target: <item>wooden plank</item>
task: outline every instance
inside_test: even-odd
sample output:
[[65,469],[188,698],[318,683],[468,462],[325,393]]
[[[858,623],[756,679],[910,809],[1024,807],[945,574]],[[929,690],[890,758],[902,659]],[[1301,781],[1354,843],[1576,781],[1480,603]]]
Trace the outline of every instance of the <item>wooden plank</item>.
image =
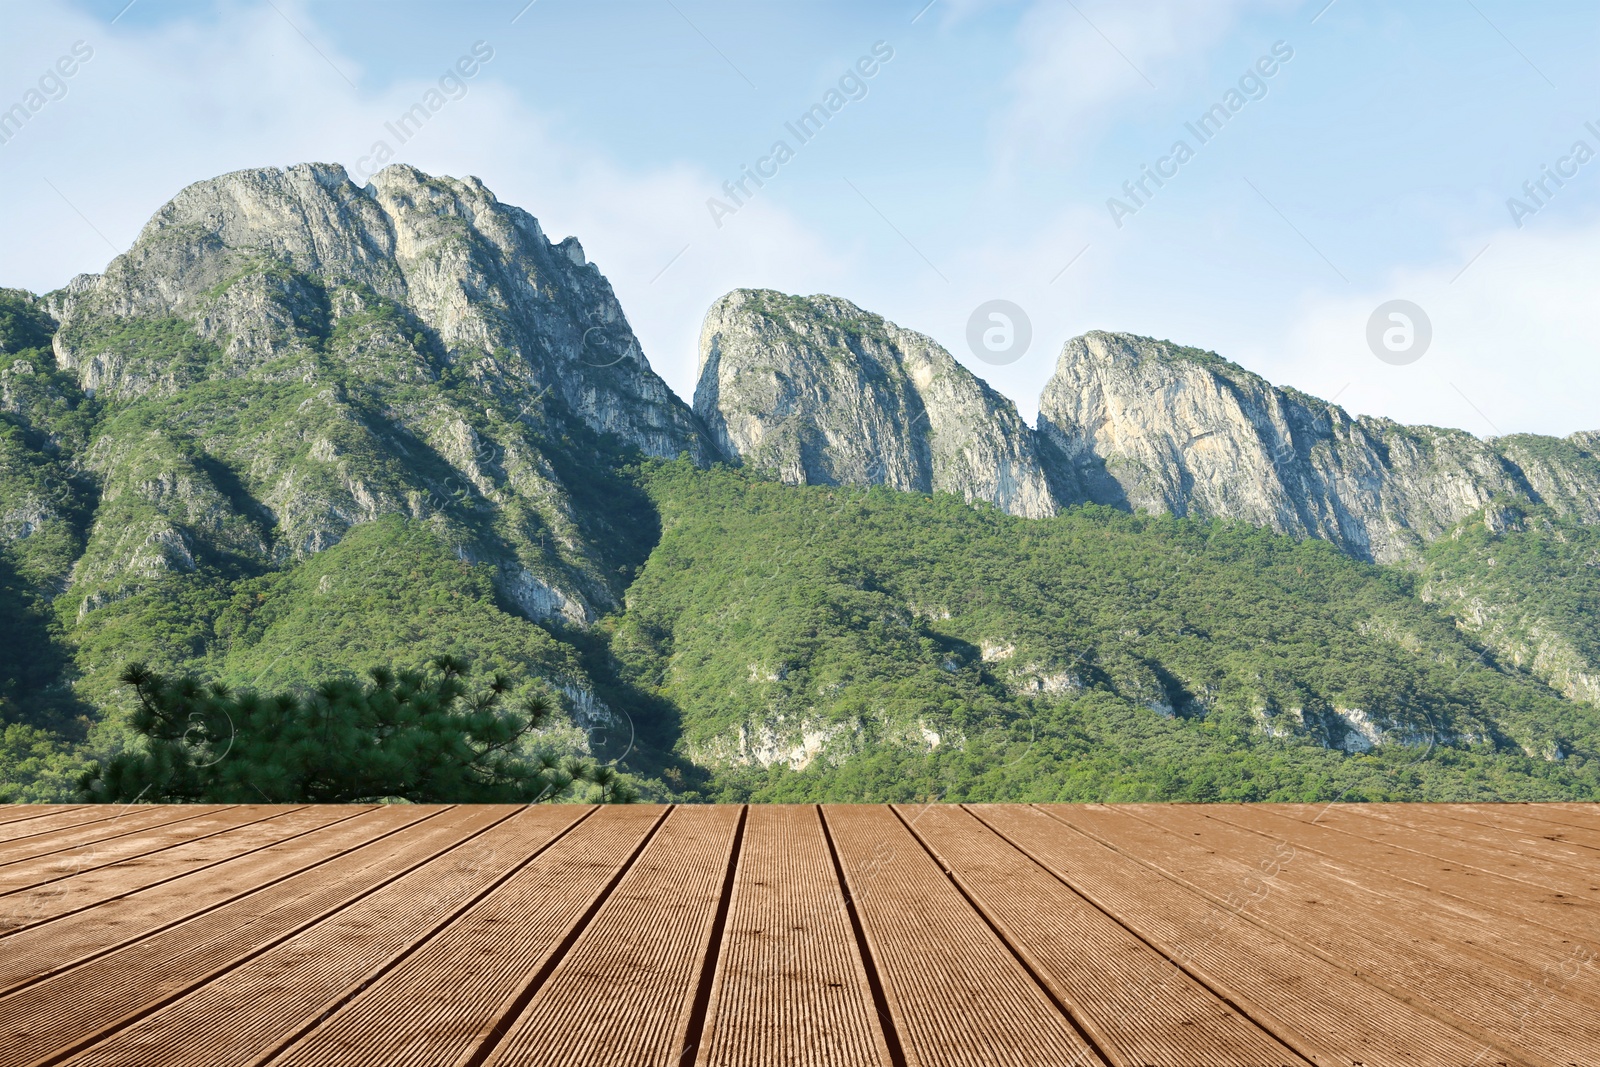
[[[118,865],[97,868],[0,897],[0,929],[9,937],[28,927],[54,923],[47,936],[58,949],[89,929],[115,927],[127,932],[111,915],[97,910],[87,924],[79,924],[71,930],[58,920],[173,880],[355,815],[361,808],[346,815],[328,806],[277,815],[173,847],[159,854],[159,862],[139,857]],[[188,888],[162,912],[167,921],[174,921],[196,905],[197,898]],[[8,959],[24,952],[15,941],[5,941]],[[0,963],[0,991],[5,990],[6,967]],[[249,888],[259,888],[262,882],[252,879]]]
[[[1523,905],[1527,894],[1519,887],[1488,879],[1479,884],[1479,896],[1491,898],[1499,909],[1487,907],[1481,899],[1454,898],[1379,871],[1344,865],[1336,858],[1309,848],[1284,868],[1275,886],[1292,892],[1275,894],[1272,904],[1282,919],[1304,924],[1297,913],[1309,900],[1334,936],[1363,945],[1396,937],[1447,965],[1473,973],[1483,964],[1518,981],[1537,981],[1543,977],[1536,961],[1577,942],[1571,923],[1552,930],[1527,921]],[[1212,856],[1238,858],[1284,843],[1283,833],[1268,836],[1209,816],[1209,806],[1171,805],[1127,805],[1116,808],[1118,816],[1129,816],[1161,829],[1192,858],[1197,848]],[[1569,984],[1572,997],[1589,997],[1600,1011],[1600,977],[1578,976]]]
[[[1372,816],[1373,805],[1267,805],[1274,817],[1339,830],[1355,840],[1376,841],[1454,864],[1570,896],[1565,886],[1575,875],[1582,876],[1572,865],[1535,859],[1495,848],[1488,848],[1456,838]],[[1600,899],[1600,878],[1590,878],[1590,895],[1578,899]]]
[[817,808],[808,806],[753,806],[749,810],[703,1036],[695,1062],[700,1067],[791,1065],[798,1067],[890,1067],[891,1057]]
[[1410,830],[1431,833],[1470,843],[1482,849],[1564,865],[1581,874],[1592,874],[1596,868],[1595,850],[1549,837],[1535,839],[1474,820],[1446,816],[1431,805],[1363,805],[1358,814],[1403,826]]
[[180,822],[223,810],[227,806],[153,805],[139,805],[120,808],[101,819],[71,824],[0,843],[0,865],[24,861],[71,849],[93,845],[167,824]]
[[1105,1060],[1095,1051],[888,807],[829,805],[822,810],[855,913],[859,918],[897,1039],[908,1063],[938,1067],[980,1067],[1001,1063],[1071,1065],[1104,1064]]
[[[425,817],[425,812],[397,807],[363,811],[346,819],[340,808],[320,807],[289,819],[323,820],[328,825],[310,831],[302,842],[290,833],[280,848],[270,839],[259,853],[244,852],[235,862],[225,855],[226,845],[212,840],[195,846],[224,861],[173,881],[149,886],[125,883],[117,870],[97,872],[55,888],[75,899],[44,898],[38,906],[37,920],[7,932],[0,946],[0,995],[66,967],[115,949],[265,888],[285,878],[377,840]],[[93,913],[80,921],[77,913],[90,908]]]
[[455,846],[463,838],[508,818],[509,809],[458,809],[399,812],[393,818],[411,817],[412,824],[398,833],[185,922],[0,997],[0,1032],[13,1034],[7,1053],[17,1065],[51,1060],[87,1042],[89,1035],[103,1034],[126,1025],[268,949]]
[[905,819],[917,819],[913,829],[977,907],[1072,1014],[1096,1045],[1118,1067],[1183,1067],[1204,1062],[1240,1067],[1280,1067],[1308,1062],[1020,852],[961,807],[898,808]]
[[90,806],[70,804],[0,804],[0,843],[28,830],[21,823],[52,816],[66,816],[75,812],[81,818],[92,818],[95,814]]
[[1153,877],[1150,870],[1045,813],[1055,806],[969,805],[969,810],[1022,851],[1169,958],[1175,960],[1307,1058],[1321,1065],[1364,1065],[1368,1067],[1419,1067],[1432,1064],[1527,1065],[1536,1061],[1495,1050],[1294,945],[1243,920],[1253,898],[1236,899],[1220,907],[1180,885]]
[[[1308,863],[1298,858],[1282,870],[1246,917],[1271,932],[1295,943],[1473,1036],[1507,1050],[1515,1049],[1538,1055],[1554,1065],[1583,1061],[1582,1049],[1600,1047],[1600,1011],[1568,998],[1577,994],[1565,986],[1542,997],[1521,974],[1510,973],[1505,960],[1497,967],[1457,946],[1431,941],[1413,926],[1416,913],[1386,921],[1359,884],[1303,877]],[[1238,859],[1161,828],[1128,812],[1097,805],[1084,805],[1051,813],[1175,882],[1220,903],[1220,887],[1240,885],[1257,874],[1248,859]],[[1558,962],[1566,958],[1566,949],[1553,941],[1546,948],[1546,959]],[[1492,939],[1498,931],[1472,928],[1462,934]],[[1178,807],[1166,805],[1173,820],[1183,818]],[[1351,916],[1360,911],[1369,912],[1364,923]],[[1531,1028],[1527,1021],[1536,1012],[1540,1025]],[[1537,965],[1528,968],[1539,978]]]
[[697,1039],[695,1012],[704,967],[716,933],[744,810],[734,806],[675,807],[572,946],[484,1062],[487,1067],[556,1061],[567,1067],[629,1065],[633,1067],[680,1067],[690,1044]]
[[307,1021],[329,1013],[371,983],[593,809],[566,805],[499,809],[503,820],[409,871],[366,896],[132,1024],[117,1023],[86,1039],[102,1038],[63,1062],[74,1067],[242,1067],[260,1060],[304,1028]]
[[0,865],[0,896],[115,865],[127,869],[136,866],[147,869],[161,865],[165,861],[159,854],[171,849],[258,822],[301,810],[301,806],[238,806],[104,841],[82,845],[31,860]]
[[388,973],[271,1059],[275,1062],[322,1067],[416,1067],[469,1062],[497,1030],[540,985],[630,860],[662,820],[666,810],[652,805],[607,806],[575,827]]
[[1588,849],[1592,854],[1586,859],[1595,869],[1600,869],[1600,829],[1526,815],[1522,806],[1505,805],[1502,809],[1487,809],[1479,805],[1438,804],[1429,806],[1428,814],[1461,822],[1467,822],[1500,834],[1534,838],[1540,841],[1553,841]]
[[1374,841],[1387,841],[1448,859],[1470,855],[1477,867],[1553,888],[1586,899],[1600,898],[1600,874],[1573,859],[1582,853],[1562,854],[1563,846],[1553,841],[1512,841],[1468,824],[1427,822],[1424,811],[1394,811],[1374,805],[1335,805],[1323,813],[1297,805],[1283,807],[1283,815],[1297,819],[1317,817],[1317,825],[1331,825]]
[[1538,818],[1563,825],[1600,831],[1600,804],[1575,802],[1525,802],[1514,804],[1495,804],[1461,805],[1481,809],[1504,808],[1513,807],[1526,816]]
[[1414,849],[1354,835],[1344,829],[1296,820],[1269,808],[1250,805],[1227,805],[1207,809],[1206,817],[1291,843],[1296,850],[1307,850],[1347,868],[1372,871],[1407,883],[1420,892],[1445,894],[1460,904],[1475,905],[1506,920],[1531,923],[1553,932],[1571,931],[1600,940],[1600,900],[1590,901],[1578,896],[1504,876],[1449,859],[1442,859]]

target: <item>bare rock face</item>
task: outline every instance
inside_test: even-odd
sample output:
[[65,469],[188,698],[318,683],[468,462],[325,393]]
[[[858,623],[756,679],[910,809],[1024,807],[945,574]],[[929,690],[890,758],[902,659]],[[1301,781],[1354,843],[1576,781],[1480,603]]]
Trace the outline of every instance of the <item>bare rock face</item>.
[[103,276],[75,279],[61,307],[57,351],[63,367],[78,369],[87,390],[125,396],[174,387],[183,369],[120,359],[115,347],[100,352],[85,319],[122,320],[170,316],[192,323],[199,335],[222,349],[215,371],[243,375],[304,344],[305,326],[331,325],[363,308],[364,292],[409,308],[428,337],[469,375],[534,395],[547,388],[597,432],[612,432],[651,455],[669,457],[684,451],[706,459],[705,442],[689,412],[650,368],[607,281],[587,259],[575,238],[552,244],[530,213],[500,202],[476,179],[433,178],[405,165],[388,166],[365,188],[354,185],[339,165],[307,165],[236,172],[190,186],[156,213],[130,251],[114,261]]
[[693,406],[724,453],[793,484],[884,485],[909,491],[958,493],[969,501],[986,501],[1013,515],[1046,517],[1056,510],[1030,431],[1011,403],[963,367],[927,336],[903,329],[844,300],[829,296],[793,297],[766,290],[736,290],[717,301],[706,315],[700,342],[700,374]]
[[499,202],[477,179],[433,178],[405,165],[387,168],[361,188],[336,164],[235,172],[188,187],[155,214],[133,247],[97,276],[81,276],[50,299],[55,360],[105,412],[84,463],[104,492],[72,583],[83,612],[131,594],[168,572],[239,560],[249,565],[290,563],[336,545],[352,526],[393,514],[429,522],[464,562],[491,563],[503,595],[530,617],[584,625],[620,600],[626,561],[615,556],[619,535],[605,517],[604,453],[620,444],[660,457],[716,455],[694,415],[651,370],[607,281],[572,238],[553,244],[528,212]]
[[1564,438],[1521,434],[1496,438],[1493,443],[1497,451],[1520,472],[1534,501],[1548,505],[1558,513],[1587,524],[1600,523],[1600,431],[1583,431]]
[[1213,354],[1131,335],[1094,332],[1068,342],[1041,399],[1038,431],[1054,489],[1063,503],[1088,501],[1156,513],[1235,519],[1296,536],[1328,539],[1359,558],[1393,563],[1503,496],[1520,496],[1590,521],[1600,518],[1600,464],[1591,452],[1591,434],[1565,440],[1526,436],[1486,442],[1462,430],[1403,426],[1386,419],[1353,418],[1337,406],[1271,383]]

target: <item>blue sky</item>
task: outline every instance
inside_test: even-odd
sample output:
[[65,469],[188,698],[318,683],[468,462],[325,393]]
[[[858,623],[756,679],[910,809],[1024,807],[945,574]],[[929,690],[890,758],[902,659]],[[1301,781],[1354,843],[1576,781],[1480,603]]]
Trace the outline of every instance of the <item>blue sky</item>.
[[[1030,414],[1064,340],[1091,328],[1128,330],[1214,350],[1278,382],[1337,400],[1355,412],[1497,433],[1599,429],[1600,158],[1584,164],[1518,221],[1506,206],[1582,140],[1600,153],[1600,71],[1593,62],[1600,8],[1582,3],[1170,0],[729,3],[702,0],[489,0],[467,3],[86,1],[0,6],[0,109],[19,101],[78,40],[94,53],[0,150],[0,283],[44,291],[104,265],[183,184],[240,167],[329,159],[355,168],[394,120],[480,40],[494,55],[395,157],[436,173],[477,174],[503,199],[531,210],[553,236],[576,234],[616,288],[651,361],[683,397],[692,394],[699,319],[715,297],[736,285],[834,293],[933,336]],[[1006,367],[978,361],[964,340],[972,310],[996,297],[1021,305],[1034,324],[1030,351]],[[1399,366],[1376,359],[1365,338],[1373,309],[1396,297],[1416,302],[1432,321],[1433,342],[1419,360]],[[880,43],[893,53],[805,145],[784,130]],[[795,153],[742,207],[715,223],[706,202],[784,138]],[[1267,57],[1273,75],[1251,82],[1220,132],[1203,144],[1186,129]],[[1138,206],[1122,191],[1182,139],[1194,154]],[[1108,197],[1138,210],[1113,222]]]

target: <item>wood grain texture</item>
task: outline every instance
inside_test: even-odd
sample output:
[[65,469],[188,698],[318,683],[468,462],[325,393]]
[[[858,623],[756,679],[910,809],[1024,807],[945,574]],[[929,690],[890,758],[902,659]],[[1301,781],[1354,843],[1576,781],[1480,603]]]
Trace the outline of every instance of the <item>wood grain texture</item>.
[[1135,1067],[1589,1067],[1600,1044],[1600,805],[1387,805],[481,806],[0,807],[0,1064],[120,1067],[509,1067],[526,1063],[874,1067],[1017,1064]]

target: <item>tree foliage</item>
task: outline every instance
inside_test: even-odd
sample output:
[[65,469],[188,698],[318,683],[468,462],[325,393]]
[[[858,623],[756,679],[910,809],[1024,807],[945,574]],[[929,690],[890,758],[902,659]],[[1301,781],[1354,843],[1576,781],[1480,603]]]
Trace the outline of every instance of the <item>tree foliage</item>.
[[128,665],[121,677],[138,698],[131,725],[144,741],[143,751],[126,752],[84,774],[81,787],[87,799],[100,802],[159,801],[205,803],[352,803],[394,799],[423,803],[527,803],[571,798],[628,801],[633,791],[610,769],[556,756],[533,747],[531,733],[549,720],[553,704],[538,691],[523,697],[512,711],[503,706],[513,684],[505,674],[493,673],[482,688],[471,688],[464,660],[439,655],[425,672],[372,668],[366,682],[343,679],[324,682],[307,695],[236,693],[223,683],[204,684],[192,677],[162,677],[141,664]]
[[[86,767],[86,761],[79,751],[63,742],[58,735],[21,723],[0,724],[0,803],[53,803],[72,795],[76,784]],[[4,701],[0,699],[0,716],[5,715]]]
[[663,538],[633,586],[610,645],[625,678],[681,712],[684,748],[715,769],[699,797],[723,800],[1159,800],[1220,801],[1590,799],[1600,795],[1600,710],[1563,697],[1531,673],[1479,649],[1446,613],[1417,596],[1415,575],[1352,560],[1324,541],[1299,541],[1241,524],[1138,515],[1086,506],[1043,520],[1015,518],[947,495],[779,485],[736,470],[699,471],[682,462],[650,467],[644,474],[662,513]]
[[[1247,526],[1076,507],[1045,521],[1017,519],[948,495],[773,484],[741,470],[648,461],[527,388],[509,352],[447,351],[408,309],[363,286],[333,285],[267,260],[250,260],[206,295],[245,292],[276,304],[274,357],[245,371],[177,318],[81,317],[66,341],[84,358],[103,354],[150,389],[101,388],[93,397],[53,357],[51,301],[0,288],[0,798],[68,801],[85,765],[90,796],[108,799],[508,799],[623,795],[616,780],[561,755],[604,753],[652,798],[692,800],[1029,800],[1594,799],[1600,791],[1600,529],[1515,501],[1420,548],[1406,568],[1365,566],[1321,541],[1301,542]],[[495,686],[495,670],[568,694],[578,715],[533,735],[544,711]],[[530,605],[528,577],[614,613],[589,626]],[[418,651],[472,658],[487,690],[419,657]],[[1526,438],[1518,449],[1559,449],[1564,464],[1592,462],[1578,446]],[[446,438],[473,450],[471,478]],[[1240,368],[1187,349],[1226,377]],[[882,328],[869,315],[842,328],[848,333]],[[393,666],[366,679],[352,672],[368,662]]]

